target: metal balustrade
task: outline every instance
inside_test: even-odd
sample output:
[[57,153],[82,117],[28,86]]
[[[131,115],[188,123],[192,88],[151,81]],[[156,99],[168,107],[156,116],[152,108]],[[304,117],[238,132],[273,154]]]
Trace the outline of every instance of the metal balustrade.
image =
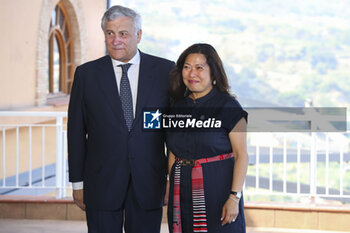
[[[66,126],[63,122],[67,117],[67,113],[63,112],[10,112],[0,111],[0,132],[2,157],[1,161],[0,194],[24,194],[28,195],[37,194],[45,194],[51,191],[56,191],[56,197],[61,198],[66,196],[66,188],[70,186],[67,181]],[[37,153],[34,157],[33,153],[34,148]],[[35,166],[32,165],[35,161]]]
[[[252,133],[248,133],[248,148],[250,160],[247,177],[245,184],[245,194],[254,195],[277,195],[295,197],[309,197],[312,202],[318,197],[350,203],[350,132],[338,133]],[[262,142],[260,144],[252,143],[254,136],[264,137],[267,138],[266,143]],[[280,139],[278,145],[272,145],[271,138]]]
[[[350,202],[350,132],[336,133],[276,133],[248,132],[249,169],[244,189],[245,195],[276,195],[296,197],[308,197],[312,200],[318,197]],[[67,112],[4,112],[0,112],[0,195],[8,194],[43,195],[54,190],[58,199],[66,196],[66,190],[71,189],[71,185],[68,181],[67,158],[66,128]]]

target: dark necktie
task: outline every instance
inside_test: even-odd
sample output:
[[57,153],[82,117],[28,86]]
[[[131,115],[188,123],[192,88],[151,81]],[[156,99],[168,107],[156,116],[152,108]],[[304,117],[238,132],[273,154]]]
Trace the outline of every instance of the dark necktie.
[[133,121],[133,105],[131,89],[129,80],[127,72],[131,65],[130,63],[126,63],[128,64],[118,65],[118,66],[122,68],[122,75],[120,83],[120,96],[125,119],[128,130],[130,132],[131,128]]

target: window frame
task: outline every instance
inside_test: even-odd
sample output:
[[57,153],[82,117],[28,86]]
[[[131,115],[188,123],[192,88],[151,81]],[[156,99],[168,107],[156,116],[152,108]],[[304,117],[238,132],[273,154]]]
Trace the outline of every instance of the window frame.
[[[59,2],[55,7],[51,14],[49,34],[48,47],[48,80],[47,96],[48,104],[51,100],[55,99],[69,96],[73,82],[75,65],[74,64],[74,47],[72,35],[71,23],[67,12],[64,6]],[[59,56],[59,81],[58,92],[54,87],[54,51],[54,45],[56,39],[58,48]]]

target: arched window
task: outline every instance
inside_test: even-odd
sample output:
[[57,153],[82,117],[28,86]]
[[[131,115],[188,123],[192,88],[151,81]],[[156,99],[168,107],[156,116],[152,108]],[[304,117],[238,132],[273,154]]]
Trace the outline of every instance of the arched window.
[[73,43],[71,27],[68,15],[63,6],[59,2],[52,12],[49,34],[48,59],[49,64],[48,65],[49,68],[48,73],[48,92],[49,96],[53,96],[65,94],[70,94],[74,71],[73,56]]

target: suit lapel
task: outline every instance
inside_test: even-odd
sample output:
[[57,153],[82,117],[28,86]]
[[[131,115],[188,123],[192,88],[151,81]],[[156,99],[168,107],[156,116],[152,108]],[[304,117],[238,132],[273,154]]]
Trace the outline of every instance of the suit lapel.
[[[112,62],[110,56],[105,56],[101,61],[99,65],[98,76],[97,81],[98,85],[102,92],[106,97],[108,103],[111,107],[115,115],[123,124],[126,130],[127,129],[124,118],[121,102],[119,94]],[[154,78],[153,74],[154,66],[150,60],[146,55],[140,52],[140,64],[139,73],[138,88],[136,108],[136,112],[135,117],[132,128],[136,125],[140,125],[137,123],[142,117],[142,110],[146,105],[149,97],[152,93]]]
[[141,52],[140,53],[140,65],[139,74],[138,89],[137,98],[136,109],[136,113],[134,122],[133,127],[138,124],[139,125],[137,122],[141,119],[142,119],[142,114],[143,116],[142,110],[146,105],[150,95],[151,95],[152,91],[153,84],[154,78],[154,71],[153,73],[154,65],[147,56]]
[[[109,56],[105,56],[100,63],[98,68],[99,68],[97,77],[97,81],[98,85],[101,90],[101,91],[106,97],[108,103],[111,107],[114,113],[119,120],[120,118],[120,122],[124,122],[124,118],[119,94],[112,62],[110,57]],[[126,126],[125,122],[123,125],[124,125],[126,129]]]

